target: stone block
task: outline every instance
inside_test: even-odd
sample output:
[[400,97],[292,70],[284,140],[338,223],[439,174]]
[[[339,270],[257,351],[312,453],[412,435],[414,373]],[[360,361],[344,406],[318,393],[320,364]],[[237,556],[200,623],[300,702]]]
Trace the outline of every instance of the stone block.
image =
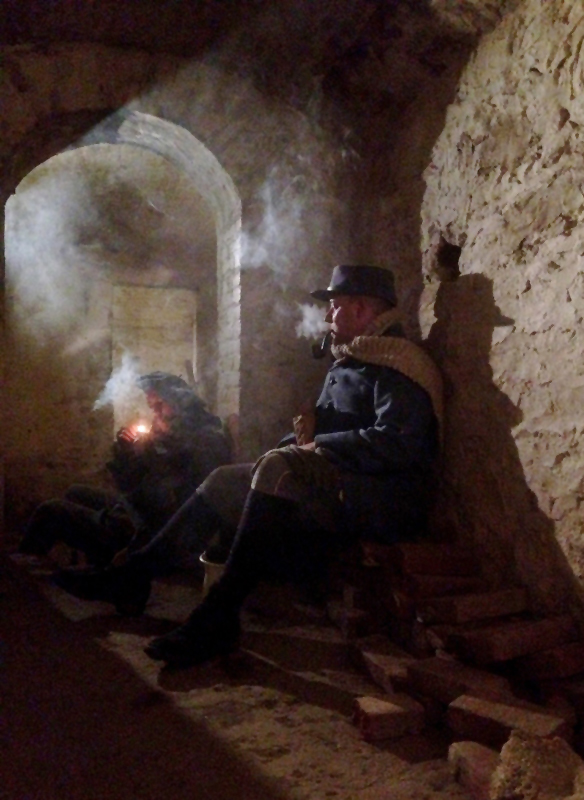
[[548,712],[555,716],[562,717],[570,726],[575,727],[578,721],[578,716],[574,707],[568,698],[559,691],[556,690],[551,692],[542,703]]
[[414,598],[404,591],[390,583],[379,587],[377,598],[386,612],[390,615],[392,619],[411,620],[415,618],[416,614],[416,602]]
[[372,653],[388,655],[406,659],[413,658],[412,654],[407,651],[394,642],[391,638],[382,634],[377,633],[359,638],[352,645],[352,649],[355,655],[366,651]]
[[361,697],[356,699],[354,709],[353,720],[366,741],[374,741],[399,738],[407,734],[419,733],[425,726],[424,710],[421,705],[410,699],[407,704],[401,705],[393,701],[397,699],[392,696],[391,701],[373,697]]
[[484,593],[434,598],[427,600],[419,610],[419,615],[425,622],[441,622],[458,624],[490,618],[516,614],[526,610],[528,601],[526,589],[522,588],[514,588]]
[[466,789],[474,800],[490,800],[489,792],[492,776],[499,762],[499,752],[473,741],[461,741],[451,744],[448,753],[448,761],[452,768],[455,779],[462,787]]
[[308,704],[334,710],[348,718],[353,714],[355,699],[362,696],[375,696],[376,688],[365,676],[343,670],[295,671],[277,662],[251,651],[247,651],[238,666],[240,676],[247,675],[249,679],[275,688],[292,696],[300,697]]
[[468,577],[433,575],[421,575],[416,574],[407,576],[403,589],[414,598],[440,597],[446,595],[454,595],[486,592],[488,588],[487,582],[481,577]]
[[340,632],[327,627],[307,626],[293,626],[276,630],[254,629],[248,624],[242,635],[242,647],[284,665],[290,670],[305,671],[316,671],[324,669],[344,669],[350,663],[347,644]]
[[[449,643],[451,643],[453,638],[459,631],[455,626],[449,625],[436,625],[426,627],[426,637],[431,647],[437,652],[448,652]],[[452,644],[450,648],[454,649]]]
[[415,619],[407,619],[405,620],[389,617],[386,628],[389,636],[408,651],[412,655],[419,658],[424,658],[434,656],[438,648],[431,644],[428,637],[428,627],[421,622]]
[[490,800],[508,800],[508,798],[521,798],[525,800],[541,800],[545,798],[554,798],[583,797],[578,790],[584,763],[564,740],[560,738],[547,739],[529,735],[519,730],[513,732],[501,752],[499,762],[492,776],[490,790]]
[[566,615],[534,621],[503,621],[495,624],[462,630],[451,629],[443,632],[445,649],[478,664],[509,660],[574,641],[579,636],[573,618]]
[[469,739],[491,747],[501,748],[513,730],[519,730],[529,735],[542,738],[553,737],[570,738],[572,733],[571,728],[564,719],[550,714],[543,708],[534,706],[527,708],[470,696],[462,695],[449,705],[447,713],[447,722],[456,738],[464,740]]
[[362,654],[362,661],[367,671],[373,680],[389,694],[391,694],[402,689],[406,686],[408,675],[408,666],[416,662],[416,659],[411,656],[402,657],[365,651]]
[[566,698],[573,708],[578,718],[584,719],[584,675],[579,675],[568,679],[559,681],[554,684],[558,691]]
[[516,664],[521,673],[531,679],[540,680],[571,677],[584,671],[584,643],[580,641],[564,645],[532,654],[519,659]]
[[339,629],[346,639],[354,639],[358,636],[366,633],[369,616],[366,611],[359,609],[346,607],[344,603],[340,601],[329,601],[327,604],[327,610],[329,618]]
[[493,699],[506,699],[512,694],[510,685],[504,677],[465,665],[452,659],[437,657],[411,661],[407,666],[407,688],[436,699],[447,705],[461,695],[470,695]]
[[477,576],[479,572],[478,562],[465,550],[450,544],[442,543],[408,543],[386,546],[368,542],[363,545],[364,554],[366,559],[407,575],[416,574],[443,576],[457,576],[462,577]]

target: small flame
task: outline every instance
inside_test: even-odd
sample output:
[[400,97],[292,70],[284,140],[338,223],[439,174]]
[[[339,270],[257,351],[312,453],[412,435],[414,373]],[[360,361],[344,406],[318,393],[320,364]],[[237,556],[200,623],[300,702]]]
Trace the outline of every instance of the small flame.
[[141,423],[137,425],[136,424],[135,429],[136,433],[143,434],[143,433],[147,433],[149,431],[149,427],[145,424]]

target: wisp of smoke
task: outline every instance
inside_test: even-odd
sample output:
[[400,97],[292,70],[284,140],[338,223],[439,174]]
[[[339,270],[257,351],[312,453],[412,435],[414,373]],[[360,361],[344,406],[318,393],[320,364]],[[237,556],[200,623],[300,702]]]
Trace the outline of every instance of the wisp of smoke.
[[92,329],[75,336],[74,340],[63,349],[63,356],[70,356],[75,355],[93,346],[101,344],[108,336],[108,332],[102,329]]
[[71,244],[71,222],[87,204],[85,189],[81,183],[70,181],[58,182],[54,176],[46,175],[42,180],[26,179],[6,205],[6,248],[7,278],[13,300],[11,312],[22,324],[42,338],[49,332],[67,329],[85,314],[85,286],[78,259]]
[[271,178],[275,183],[267,182],[261,189],[259,195],[263,209],[261,222],[252,234],[243,232],[241,238],[241,266],[254,268],[262,266],[268,266],[276,273],[283,273],[287,269],[283,256],[294,244],[300,229],[299,221],[301,214],[301,208],[299,202],[285,202],[282,191],[277,188],[275,178]]
[[269,268],[282,285],[286,285],[297,266],[309,260],[311,251],[320,238],[326,235],[329,223],[328,219],[319,208],[318,186],[310,183],[301,173],[289,179],[282,170],[274,168],[259,192],[258,199],[261,209],[261,219],[254,229],[242,232],[240,245],[241,269],[264,267]]
[[[137,359],[128,352],[124,352],[120,366],[113,371],[104,388],[94,403],[93,409],[97,410],[109,404],[116,406],[117,417],[128,418],[134,413],[142,394],[136,384],[139,375]],[[127,409],[127,413],[123,412]]]
[[324,320],[326,312],[326,307],[309,304],[297,304],[302,314],[302,320],[296,326],[295,330],[298,337],[315,338],[324,332],[328,330],[329,326]]

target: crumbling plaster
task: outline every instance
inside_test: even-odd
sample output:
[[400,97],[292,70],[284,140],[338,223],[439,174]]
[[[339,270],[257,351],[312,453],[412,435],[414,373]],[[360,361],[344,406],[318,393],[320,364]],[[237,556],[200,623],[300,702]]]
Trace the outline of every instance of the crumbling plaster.
[[[449,394],[449,415],[442,487],[442,511],[486,556],[493,578],[514,567],[518,578],[527,582],[539,602],[551,607],[568,603],[573,587],[570,570],[581,579],[584,574],[583,466],[582,435],[584,428],[584,312],[584,138],[584,67],[581,56],[584,39],[584,7],[582,2],[526,0],[481,42],[465,70],[425,172],[426,190],[422,207],[422,243],[426,286],[422,298],[422,327],[444,370]],[[440,267],[440,254],[444,241],[461,248],[458,269]]]

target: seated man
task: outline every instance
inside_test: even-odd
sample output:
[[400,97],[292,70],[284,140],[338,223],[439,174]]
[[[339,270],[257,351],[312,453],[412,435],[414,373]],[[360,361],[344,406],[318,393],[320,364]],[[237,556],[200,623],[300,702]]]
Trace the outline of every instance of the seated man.
[[20,546],[21,552],[45,556],[58,540],[85,553],[90,564],[107,565],[117,552],[129,545],[135,548],[144,545],[188,498],[210,472],[230,460],[230,448],[218,417],[209,413],[200,399],[182,378],[163,372],[154,372],[140,377],[137,382],[154,414],[150,432],[141,434],[130,428],[119,430],[113,445],[113,457],[107,464],[117,490],[101,489],[77,484],[70,487],[63,498],[43,502],[34,512]]
[[94,574],[64,573],[58,581],[62,587],[83,598],[109,600],[121,611],[142,609],[147,601],[151,578],[163,568],[178,536],[188,535],[194,549],[203,550],[216,530],[236,531],[223,574],[185,624],[167,635],[152,641],[145,651],[153,658],[180,666],[199,663],[234,649],[239,637],[239,613],[244,600],[260,581],[306,581],[319,576],[334,555],[361,538],[386,543],[409,540],[424,534],[434,466],[439,447],[439,422],[441,414],[441,380],[435,365],[422,349],[404,337],[397,310],[392,273],[373,266],[335,266],[329,288],[313,292],[313,297],[331,303],[325,320],[331,324],[333,362],[313,412],[297,421],[298,436],[285,438],[280,447],[265,454],[255,465],[237,465],[216,469],[146,548],[132,553],[124,564]]

